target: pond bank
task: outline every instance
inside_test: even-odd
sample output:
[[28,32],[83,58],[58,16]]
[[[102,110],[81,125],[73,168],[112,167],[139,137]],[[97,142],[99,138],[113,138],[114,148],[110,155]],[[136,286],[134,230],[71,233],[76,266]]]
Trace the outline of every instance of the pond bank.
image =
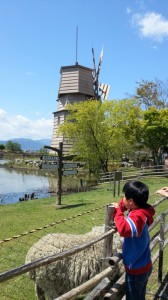
[[[0,204],[9,204],[18,202],[20,198],[23,202],[31,199],[31,194],[34,193],[35,195],[34,199],[41,198],[51,197],[57,195],[57,186],[58,182],[57,177],[57,173],[53,170],[42,170],[36,167],[36,168],[20,165],[12,165],[11,164],[0,165],[0,174],[1,178],[0,187],[1,192],[0,195]],[[89,191],[96,188],[95,182],[90,182],[86,177],[84,178],[80,176],[63,176],[62,181],[62,195],[65,195],[73,193]],[[24,195],[30,195],[28,197]]]

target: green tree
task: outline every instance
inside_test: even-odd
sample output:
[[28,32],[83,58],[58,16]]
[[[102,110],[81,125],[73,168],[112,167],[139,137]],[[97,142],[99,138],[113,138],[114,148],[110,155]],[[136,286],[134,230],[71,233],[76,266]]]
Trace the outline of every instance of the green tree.
[[163,109],[159,110],[153,107],[152,107],[145,111],[144,114],[142,124],[144,145],[148,147],[152,152],[155,164],[159,164],[159,160],[162,147],[166,147],[168,144],[168,108]]
[[0,144],[0,150],[4,150],[5,148],[6,147],[2,144]]
[[15,152],[22,152],[21,145],[18,143],[10,141],[9,140],[6,144],[6,148],[8,151]]
[[107,171],[108,162],[114,155],[119,157],[124,152],[128,152],[128,149],[133,149],[132,143],[135,141],[138,135],[137,132],[140,126],[140,108],[136,101],[125,99],[120,101],[116,100],[107,101],[100,103],[99,101],[93,100],[76,103],[67,106],[69,113],[64,123],[60,126],[59,133],[61,133],[73,142],[73,151],[77,152],[78,156],[78,159],[83,160],[93,172],[98,172],[101,168],[105,171]]
[[91,170],[95,173],[99,171],[101,166],[102,166],[104,170],[107,170],[107,164],[109,157],[109,147],[106,136],[107,136],[106,124],[104,122],[104,111],[100,101],[94,100],[85,101],[71,105],[66,105],[69,113],[64,123],[60,127],[59,132],[63,133],[63,135],[73,142],[73,151],[78,153],[78,159],[85,162],[90,170]]
[[127,99],[116,100],[105,102],[106,108],[105,107],[106,115],[106,122],[108,123],[109,135],[109,139],[110,147],[112,152],[115,157],[121,157],[123,153],[128,156],[133,154],[136,149],[136,145],[141,141],[141,118],[142,116],[139,102],[135,99],[129,99],[125,98]]
[[137,82],[138,85],[136,89],[136,93],[135,97],[139,100],[141,105],[142,105],[147,109],[152,106],[158,109],[161,109],[166,107],[167,106],[167,102],[168,90],[167,86],[163,81],[156,79],[153,81],[142,80],[141,82]]

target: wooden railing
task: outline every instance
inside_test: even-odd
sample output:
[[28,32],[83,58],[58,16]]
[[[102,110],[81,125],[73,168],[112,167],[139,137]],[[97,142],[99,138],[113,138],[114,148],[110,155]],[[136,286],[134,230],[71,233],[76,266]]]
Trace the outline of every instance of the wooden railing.
[[[113,220],[109,216],[113,215],[114,211],[114,207],[110,205],[107,205],[106,213],[105,226],[106,229],[104,234],[88,242],[84,243],[72,248],[56,254],[49,257],[43,258],[4,273],[0,274],[0,282],[4,282],[20,275],[28,272],[42,266],[46,266],[51,263],[72,255],[83,250],[100,241],[104,239],[103,266],[102,272],[98,274],[86,282],[75,288],[63,295],[56,298],[58,300],[67,300],[74,299],[80,294],[88,293],[84,299],[89,300],[93,299],[97,295],[102,295],[102,299],[106,300],[109,299],[117,299],[118,295],[124,287],[125,281],[125,276],[124,272],[117,282],[110,286],[110,278],[115,275],[119,270],[118,266],[122,264],[122,258],[121,253],[117,253],[111,257],[111,253],[113,238],[115,234],[116,230],[113,226]],[[152,261],[154,265],[158,259],[158,282],[162,284],[163,270],[163,253],[168,243],[168,239],[165,239],[165,235],[168,230],[168,223],[165,222],[165,218],[168,214],[168,210],[159,215],[151,226],[150,225],[149,231],[153,230],[160,222],[160,228],[151,238],[151,245],[150,243],[151,252],[159,243],[159,249],[152,257]],[[159,205],[166,200],[168,197],[164,197],[157,201],[153,206],[155,207]],[[104,293],[105,290],[109,292]]]
[[[122,170],[116,170],[118,171],[122,171],[122,180],[133,179],[134,179],[146,176],[168,177],[168,168],[164,168],[166,167],[163,165],[160,165],[156,166],[152,166],[137,168],[136,169],[131,167],[125,171],[123,167]],[[113,172],[100,173],[100,178],[99,182],[102,183],[109,182],[109,183],[114,181],[114,177],[115,171]]]

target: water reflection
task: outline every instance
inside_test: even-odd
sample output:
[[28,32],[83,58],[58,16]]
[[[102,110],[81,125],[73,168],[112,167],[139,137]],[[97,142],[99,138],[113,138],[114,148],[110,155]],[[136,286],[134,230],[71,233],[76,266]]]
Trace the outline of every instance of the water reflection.
[[0,165],[4,165],[4,164],[9,162],[9,160],[5,160],[0,158]]
[[[7,169],[1,166],[0,169],[0,204],[4,204],[15,203],[19,201],[19,198],[23,198],[25,194],[31,195],[32,193],[36,194],[34,198],[42,198],[51,196],[55,194],[57,181],[55,177],[49,177],[41,176],[35,173],[24,172],[11,169]],[[1,163],[2,165],[2,161],[1,159]]]

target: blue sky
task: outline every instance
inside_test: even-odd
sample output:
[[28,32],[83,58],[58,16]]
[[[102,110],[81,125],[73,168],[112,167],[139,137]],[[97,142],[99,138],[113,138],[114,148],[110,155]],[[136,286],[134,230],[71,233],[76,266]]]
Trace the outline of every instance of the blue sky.
[[0,0],[0,129],[0,140],[8,140],[12,138],[30,138],[34,139],[51,138],[53,130],[53,112],[57,110],[57,100],[61,66],[73,65],[76,61],[76,29],[78,25],[78,64],[92,68],[92,56],[91,49],[94,48],[96,63],[97,65],[102,47],[104,52],[99,81],[110,85],[110,91],[108,99],[121,99],[135,93],[137,82],[143,80],[153,80],[157,78],[164,81],[168,79],[168,6],[167,0],[148,0],[142,1],[132,0],[5,0]]

